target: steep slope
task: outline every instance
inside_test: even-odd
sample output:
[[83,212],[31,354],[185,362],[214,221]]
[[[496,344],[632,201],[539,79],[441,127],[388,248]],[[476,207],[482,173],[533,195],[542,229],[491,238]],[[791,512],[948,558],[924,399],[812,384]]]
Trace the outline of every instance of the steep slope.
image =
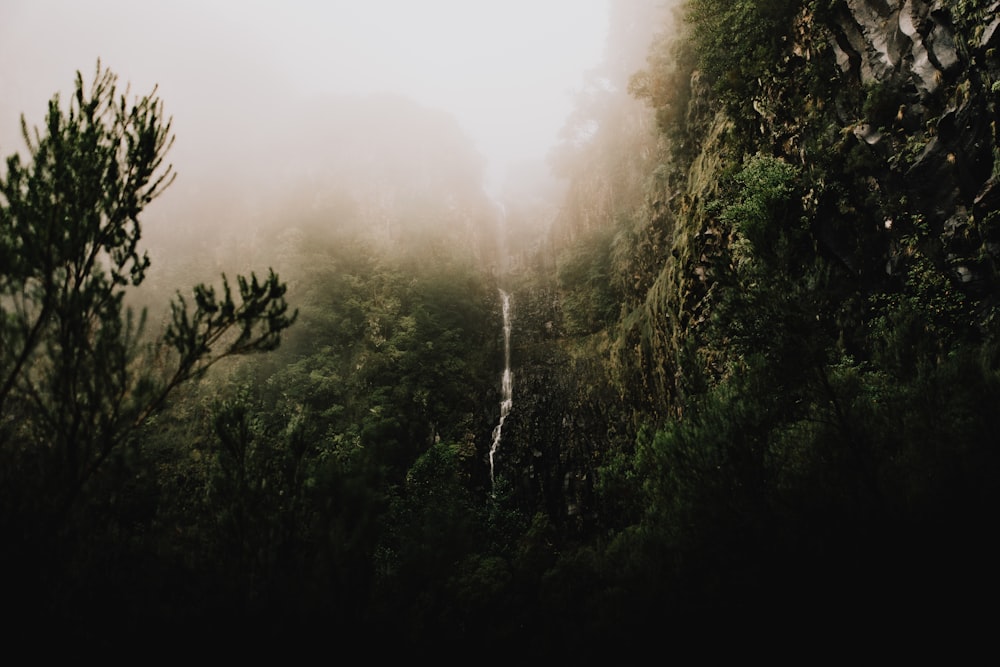
[[[941,292],[965,313],[992,305],[995,291],[995,94],[992,81],[998,64],[992,46],[997,6],[948,11],[940,3],[902,2],[769,3],[770,12],[755,12],[750,3],[689,2],[691,37],[661,45],[657,62],[670,62],[669,68],[650,68],[636,77],[635,90],[653,105],[672,144],[664,186],[649,203],[651,220],[642,243],[634,243],[637,257],[645,247],[660,248],[648,261],[646,298],[627,322],[623,355],[637,351],[645,389],[662,401],[685,395],[687,381],[662,367],[663,359],[678,359],[687,333],[694,333],[711,316],[715,279],[732,268],[740,240],[731,218],[719,214],[747,189],[731,178],[754,153],[776,158],[798,170],[795,224],[803,223],[804,245],[786,259],[801,263],[812,252],[838,275],[839,302],[852,312],[841,316],[830,332],[845,336],[851,353],[864,354],[863,330],[871,316],[860,313],[875,292],[897,297],[915,278],[910,268],[927,267]],[[720,41],[734,34],[767,36],[723,51]]]
[[[681,5],[677,30],[664,30],[628,87],[655,118],[660,132],[647,144],[645,182],[609,215],[590,217],[620,163],[596,158],[581,175],[550,245],[552,273],[534,275],[536,315],[522,310],[522,328],[546,332],[549,369],[536,384],[534,417],[511,415],[551,427],[528,438],[557,449],[537,456],[533,475],[544,476],[540,461],[560,461],[558,479],[587,479],[594,496],[583,510],[602,545],[592,573],[612,590],[630,590],[628,618],[737,608],[828,604],[821,613],[866,612],[859,599],[911,615],[966,602],[965,589],[997,586],[984,559],[984,524],[996,509],[1000,465],[994,445],[1000,371],[997,334],[997,91],[1000,2],[692,0]],[[599,126],[590,145],[600,146],[613,130]],[[586,366],[588,393],[573,388]],[[581,441],[589,454],[565,462]]]

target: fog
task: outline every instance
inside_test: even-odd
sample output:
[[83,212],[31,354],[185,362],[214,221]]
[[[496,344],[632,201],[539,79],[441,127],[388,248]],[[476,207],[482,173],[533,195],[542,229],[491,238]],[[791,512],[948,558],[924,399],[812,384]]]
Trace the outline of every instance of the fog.
[[26,152],[19,125],[23,113],[30,127],[42,125],[48,100],[57,92],[68,101],[78,70],[89,84],[99,63],[118,75],[119,89],[131,99],[157,91],[176,139],[167,159],[178,176],[174,184],[142,215],[144,244],[154,264],[145,289],[165,292],[197,280],[275,268],[294,280],[288,262],[281,262],[280,239],[320,234],[332,226],[355,224],[407,244],[428,229],[413,220],[437,220],[432,236],[456,241],[454,247],[495,262],[500,251],[489,243],[505,243],[495,229],[503,191],[512,192],[511,174],[520,193],[546,178],[544,164],[574,108],[574,100],[605,54],[610,0],[304,0],[266,1],[1,0],[0,17],[0,156]]
[[22,112],[35,125],[53,92],[69,90],[77,69],[90,78],[98,58],[138,95],[157,87],[178,137],[171,157],[180,175],[197,173],[211,163],[213,172],[232,164],[247,168],[247,159],[268,160],[261,147],[294,140],[294,111],[318,96],[390,92],[453,115],[484,158],[486,187],[498,189],[510,164],[545,157],[569,111],[584,72],[600,61],[606,33],[607,0],[449,0],[211,1],[138,2],[125,0],[4,0],[0,7],[0,154],[22,150],[18,122]]

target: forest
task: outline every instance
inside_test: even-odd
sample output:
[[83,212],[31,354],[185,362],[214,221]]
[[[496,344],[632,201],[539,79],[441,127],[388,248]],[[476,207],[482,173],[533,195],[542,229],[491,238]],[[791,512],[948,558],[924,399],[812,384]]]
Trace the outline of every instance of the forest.
[[[770,642],[826,655],[827,647],[986,634],[999,584],[990,527],[1000,508],[1000,4],[991,0],[623,0],[612,3],[608,47],[546,164],[523,166],[498,201],[485,193],[481,160],[452,117],[393,96],[332,98],[300,113],[315,146],[308,179],[282,180],[279,158],[253,206],[233,192],[212,193],[221,216],[244,220],[235,234],[186,216],[166,233],[142,226],[173,182],[171,104],[155,91],[131,100],[111,64],[82,63],[71,96],[51,98],[42,127],[23,127],[25,146],[0,166],[0,570],[9,645],[76,655],[343,656],[639,662],[654,657],[737,655]],[[504,408],[503,371],[512,377],[509,411]]]

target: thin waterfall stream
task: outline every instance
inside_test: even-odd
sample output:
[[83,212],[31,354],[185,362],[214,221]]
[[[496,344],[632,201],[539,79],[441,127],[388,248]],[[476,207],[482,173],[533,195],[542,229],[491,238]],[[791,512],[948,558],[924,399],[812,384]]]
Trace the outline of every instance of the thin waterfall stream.
[[493,431],[492,442],[489,452],[490,472],[491,484],[495,489],[495,455],[499,448],[504,422],[512,407],[512,376],[510,358],[511,321],[510,314],[510,295],[504,291],[500,289],[503,317],[504,355],[504,368],[501,383],[501,391],[500,414],[499,420]]

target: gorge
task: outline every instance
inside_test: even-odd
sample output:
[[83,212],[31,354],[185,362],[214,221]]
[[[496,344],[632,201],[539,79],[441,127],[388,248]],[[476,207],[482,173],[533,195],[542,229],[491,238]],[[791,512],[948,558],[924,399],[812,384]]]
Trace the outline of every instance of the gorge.
[[[206,645],[252,656],[259,650],[341,653],[351,647],[370,657],[638,662],[653,658],[742,657],[743,638],[815,651],[920,644],[913,635],[966,640],[990,621],[979,605],[998,592],[991,533],[1000,487],[1000,273],[999,1],[993,0],[620,0],[611,4],[605,59],[590,75],[558,145],[544,162],[514,168],[502,192],[486,192],[481,156],[450,115],[393,96],[333,97],[294,111],[301,141],[282,142],[252,210],[227,209],[238,184],[200,195],[222,203],[209,218],[239,220],[226,235],[198,222],[196,205],[171,209],[191,233],[163,243],[140,290],[143,268],[94,279],[111,293],[86,317],[76,317],[81,295],[45,296],[104,255],[143,265],[125,230],[102,235],[75,261],[76,236],[59,227],[88,188],[49,187],[48,178],[115,190],[119,170],[77,150],[37,151],[36,161],[59,155],[74,167],[41,169],[32,181],[13,159],[0,179],[2,415],[0,426],[0,570],[18,618],[11,633],[28,641],[58,628],[77,644],[101,650]],[[170,298],[207,268],[273,267],[276,277]],[[185,363],[229,340],[236,346],[262,331],[260,347],[205,367]],[[149,306],[148,329],[167,322],[166,333],[139,338],[123,305]],[[132,219],[95,204],[81,220]],[[42,130],[74,138],[68,119]],[[125,143],[105,159],[135,159]]]

